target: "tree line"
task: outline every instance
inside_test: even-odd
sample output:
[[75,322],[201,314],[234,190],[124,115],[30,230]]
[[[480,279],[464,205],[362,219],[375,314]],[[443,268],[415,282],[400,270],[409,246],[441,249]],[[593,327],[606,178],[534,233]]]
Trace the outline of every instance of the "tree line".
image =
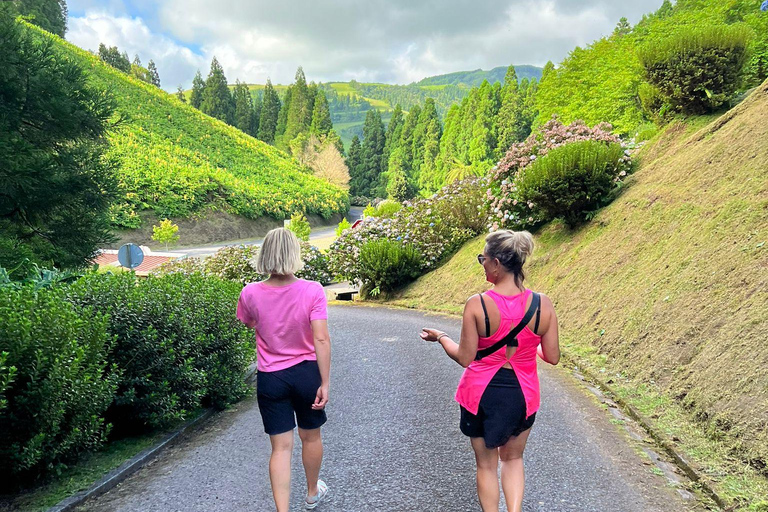
[[528,137],[537,113],[535,105],[538,81],[525,79],[519,82],[514,67],[510,66],[507,71],[504,84],[485,81],[478,87],[472,88],[460,104],[451,105],[442,124],[434,98],[427,98],[421,106],[415,105],[406,113],[398,103],[386,130],[378,110],[369,110],[364,125],[362,139],[354,136],[347,157],[347,164],[350,174],[350,192],[351,196],[386,197],[401,200],[433,193],[448,182],[474,175],[484,175],[506,152],[511,145]]
[[154,61],[150,59],[146,68],[142,66],[142,63],[137,53],[131,62],[126,51],[120,52],[117,46],[108,47],[100,42],[97,53],[102,60],[111,66],[144,82],[160,87],[160,79],[158,70]]

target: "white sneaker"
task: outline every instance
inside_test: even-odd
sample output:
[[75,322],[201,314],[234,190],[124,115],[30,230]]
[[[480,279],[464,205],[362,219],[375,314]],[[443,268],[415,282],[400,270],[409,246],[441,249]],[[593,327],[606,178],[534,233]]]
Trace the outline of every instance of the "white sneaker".
[[318,491],[317,495],[312,498],[307,498],[305,501],[305,508],[309,510],[315,509],[328,493],[328,487],[324,481],[318,479],[317,488],[318,486]]

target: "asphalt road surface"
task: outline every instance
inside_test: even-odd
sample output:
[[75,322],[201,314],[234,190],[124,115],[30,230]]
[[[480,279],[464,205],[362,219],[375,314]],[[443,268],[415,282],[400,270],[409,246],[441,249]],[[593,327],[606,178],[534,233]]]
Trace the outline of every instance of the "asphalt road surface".
[[[458,431],[459,408],[452,398],[462,370],[437,345],[421,341],[416,334],[422,326],[433,326],[458,336],[459,322],[454,318],[410,311],[353,306],[334,306],[329,310],[332,345],[332,381],[327,425],[323,427],[325,457],[321,477],[329,484],[330,497],[315,510],[359,512],[479,511],[474,482],[475,468],[469,441]],[[694,500],[683,498],[666,477],[655,474],[647,459],[640,458],[638,446],[570,373],[541,362],[542,406],[528,443],[525,458],[527,481],[524,511],[627,512],[701,510]],[[220,414],[110,492],[82,506],[79,511],[274,511],[268,476],[269,441],[263,430],[255,399],[251,398]],[[297,436],[293,462],[292,510],[301,510],[306,488],[300,461],[299,441]]]

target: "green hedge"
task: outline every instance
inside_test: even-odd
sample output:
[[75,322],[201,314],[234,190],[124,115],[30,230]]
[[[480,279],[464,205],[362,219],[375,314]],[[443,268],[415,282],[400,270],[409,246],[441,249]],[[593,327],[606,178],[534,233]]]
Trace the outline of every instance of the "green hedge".
[[574,227],[585,221],[591,212],[602,206],[609,196],[615,184],[624,152],[620,144],[607,144],[596,141],[583,141],[568,144],[555,148],[522,171],[522,176],[518,183],[518,188],[523,201],[530,202],[543,211],[547,219],[563,218],[569,226]]
[[414,245],[384,239],[368,241],[360,249],[360,269],[361,279],[364,284],[363,295],[377,295],[382,292],[387,293],[406,283],[411,281],[421,275],[421,255]]
[[245,368],[253,358],[252,333],[237,321],[234,313],[241,285],[211,277],[177,274],[139,279],[132,273],[113,274],[89,274],[68,288],[67,295],[72,303],[105,314],[109,319],[108,329],[117,339],[116,347],[109,354],[109,359],[123,371],[113,407],[108,412],[108,417],[118,428],[134,432],[141,429],[161,427],[186,417],[189,412],[204,405],[225,406],[242,398],[249,388],[243,381]]
[[0,488],[10,489],[19,482],[32,479],[46,471],[54,470],[61,464],[74,458],[81,452],[99,448],[110,429],[102,417],[114,398],[121,372],[108,362],[107,354],[115,347],[114,338],[108,331],[108,318],[90,308],[80,309],[67,302],[61,288],[36,290],[32,284],[15,289],[10,287],[0,288],[0,427]]

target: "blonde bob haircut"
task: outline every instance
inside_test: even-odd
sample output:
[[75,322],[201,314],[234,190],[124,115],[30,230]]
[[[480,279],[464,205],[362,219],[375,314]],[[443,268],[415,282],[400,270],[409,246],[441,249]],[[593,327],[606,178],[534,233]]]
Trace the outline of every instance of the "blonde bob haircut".
[[304,264],[301,258],[301,249],[299,241],[295,234],[289,230],[284,228],[275,228],[268,232],[259,251],[256,262],[256,271],[262,274],[267,274],[286,275],[293,274],[303,268]]

